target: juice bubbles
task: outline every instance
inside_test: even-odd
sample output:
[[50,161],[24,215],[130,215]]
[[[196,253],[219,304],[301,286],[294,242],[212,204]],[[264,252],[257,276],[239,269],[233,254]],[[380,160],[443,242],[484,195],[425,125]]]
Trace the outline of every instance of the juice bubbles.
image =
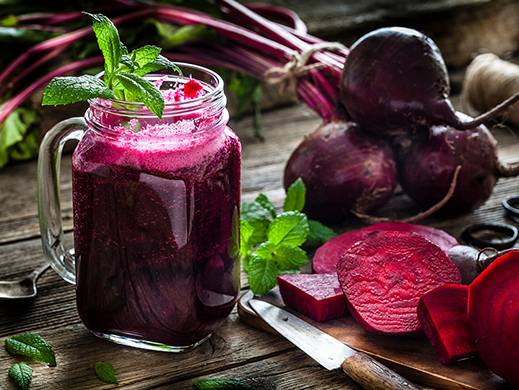
[[[142,105],[93,99],[85,116],[88,128],[73,155],[73,190],[77,307],[83,323],[96,335],[119,343],[152,349],[182,351],[194,347],[209,337],[225,320],[237,300],[240,274],[239,247],[240,170],[241,150],[238,138],[227,126],[228,115],[226,111],[221,79],[209,71],[195,74],[193,68],[185,78],[170,76],[162,87],[171,89],[164,93],[168,101],[162,119],[155,117]],[[190,83],[190,76],[201,79]]]

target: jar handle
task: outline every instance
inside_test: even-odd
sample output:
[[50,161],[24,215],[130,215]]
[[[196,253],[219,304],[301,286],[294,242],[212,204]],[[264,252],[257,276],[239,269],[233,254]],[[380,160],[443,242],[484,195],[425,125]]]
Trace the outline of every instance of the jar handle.
[[68,140],[81,140],[86,130],[86,123],[82,117],[75,117],[60,122],[47,132],[40,146],[37,171],[37,187],[39,220],[42,243],[44,253],[53,268],[63,279],[72,284],[76,282],[74,248],[69,249],[65,243],[61,214],[59,191],[59,178],[61,158],[64,145]]

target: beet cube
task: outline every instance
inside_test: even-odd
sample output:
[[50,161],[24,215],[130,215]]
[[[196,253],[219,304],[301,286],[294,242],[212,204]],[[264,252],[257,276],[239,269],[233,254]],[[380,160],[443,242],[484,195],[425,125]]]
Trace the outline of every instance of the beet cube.
[[468,286],[447,284],[435,289],[424,295],[420,300],[418,306],[418,316],[424,332],[429,339],[441,363],[446,364],[452,363],[464,358],[476,356],[477,352],[475,341],[470,330],[467,314],[468,296]]
[[320,322],[343,317],[349,314],[346,304],[346,300],[338,280],[336,274],[292,274],[290,275],[282,275],[277,278],[281,295],[285,305],[315,320]]

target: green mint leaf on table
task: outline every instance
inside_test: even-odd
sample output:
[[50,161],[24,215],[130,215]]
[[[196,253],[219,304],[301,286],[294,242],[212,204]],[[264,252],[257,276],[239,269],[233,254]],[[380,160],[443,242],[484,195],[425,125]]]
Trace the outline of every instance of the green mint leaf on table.
[[296,246],[281,244],[274,250],[272,258],[280,271],[289,271],[301,268],[308,263],[307,253],[302,249]]
[[287,212],[288,211],[297,211],[301,212],[305,204],[306,192],[306,188],[301,178],[298,178],[289,188],[284,202],[283,211]]
[[275,262],[270,259],[258,256],[256,252],[252,254],[248,269],[249,269],[249,277],[248,279],[250,288],[254,294],[263,294],[275,287],[277,282],[278,268]]
[[96,361],[95,366],[96,373],[99,379],[105,382],[113,383],[115,384],[119,384],[117,378],[116,380],[115,372],[112,365],[110,363],[102,362],[97,362]]
[[52,366],[56,366],[55,353],[50,345],[39,335],[28,333],[29,334],[18,335],[5,339],[5,346],[8,352],[14,355],[21,355],[33,358],[42,362],[47,363]]
[[15,364],[9,369],[8,374],[22,390],[27,390],[32,380],[33,369],[24,362],[20,362],[19,364]]
[[306,215],[296,211],[289,211],[278,215],[270,225],[267,232],[267,239],[277,245],[282,244],[286,244],[296,246],[302,245],[306,240],[309,231],[307,219]]
[[308,241],[312,241],[324,243],[337,236],[334,230],[322,224],[321,222],[313,220],[308,220],[309,229],[309,233],[307,239]]
[[265,194],[261,193],[260,193],[255,200],[258,204],[259,204],[269,212],[272,219],[276,218],[277,214],[275,207],[270,201]]
[[84,75],[76,77],[57,77],[51,80],[45,90],[42,105],[64,105],[86,100],[97,97],[105,99],[111,99],[115,98],[114,91],[106,87],[106,85],[102,80],[90,75]]
[[241,380],[234,379],[220,378],[205,378],[203,379],[197,379],[194,383],[195,387],[200,390],[226,389],[241,390],[254,390],[254,388],[246,382]]

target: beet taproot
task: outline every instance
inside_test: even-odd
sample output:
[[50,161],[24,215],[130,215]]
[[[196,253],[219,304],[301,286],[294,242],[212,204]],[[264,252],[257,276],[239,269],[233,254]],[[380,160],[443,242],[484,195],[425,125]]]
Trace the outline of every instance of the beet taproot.
[[394,335],[411,336],[421,334],[422,330],[417,311],[419,299],[428,292],[441,285],[448,284],[460,284],[460,274],[458,270],[439,247],[417,233],[390,231],[376,231],[370,233],[345,251],[337,265],[338,278],[346,298],[350,313],[366,329],[375,333]]
[[[513,177],[519,174],[518,164],[504,164],[499,161],[497,151],[497,142],[486,126],[480,125],[472,129],[460,131],[448,126],[431,126],[430,135],[413,141],[398,155],[399,182],[406,193],[419,205],[424,208],[428,208],[436,204],[443,199],[451,186],[456,170],[460,167],[455,184],[454,192],[448,201],[440,209],[440,214],[451,216],[470,212],[478,208],[488,200],[498,179],[502,177]],[[470,117],[458,112],[461,121],[469,121]]]
[[339,283],[336,272],[333,274],[292,274],[282,275],[277,277],[280,293],[285,305],[315,320],[320,322],[343,317],[350,314],[346,305],[346,299]]
[[308,217],[326,223],[336,223],[344,221],[352,211],[364,214],[374,212],[386,204],[391,197],[397,184],[397,173],[394,153],[388,143],[371,135],[352,122],[330,122],[323,125],[309,136],[305,138],[292,154],[287,162],[284,173],[284,186],[287,190],[298,178],[302,178],[306,188],[306,200],[304,210]]
[[331,273],[336,271],[337,264],[345,250],[371,232],[379,230],[384,231],[396,231],[411,232],[419,234],[437,245],[447,254],[454,247],[459,245],[458,241],[454,237],[442,230],[422,225],[399,222],[382,222],[359,229],[344,233],[331,239],[317,249],[312,261],[312,268],[315,273]]
[[424,332],[430,341],[439,359],[442,364],[449,364],[465,358],[477,356],[477,351],[474,339],[470,330],[467,316],[468,294],[468,286],[460,285],[447,284],[438,287],[421,297],[418,306],[418,316]]
[[496,259],[469,285],[468,304],[468,319],[471,331],[474,337],[479,355],[488,368],[517,388],[519,388],[519,251],[513,250]]
[[519,98],[519,94],[514,96],[468,123],[463,123],[457,116],[450,100],[450,82],[444,60],[439,49],[432,39],[417,30],[399,27],[384,27],[365,34],[353,44],[341,75],[340,88],[341,99],[351,119],[364,128],[383,136],[424,132],[433,125],[446,125],[462,130],[474,127],[495,117]]

